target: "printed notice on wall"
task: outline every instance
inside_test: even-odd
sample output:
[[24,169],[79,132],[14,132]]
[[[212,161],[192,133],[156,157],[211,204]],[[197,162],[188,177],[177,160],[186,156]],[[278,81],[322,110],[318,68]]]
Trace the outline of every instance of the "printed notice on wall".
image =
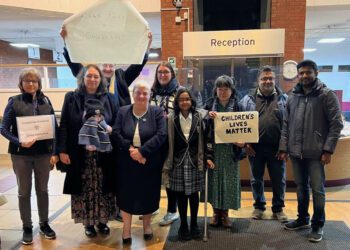
[[52,139],[55,135],[54,130],[55,132],[55,120],[54,115],[38,115],[36,116],[30,116],[16,117],[18,136],[20,142],[28,142],[34,140],[32,139],[39,140]]
[[147,47],[149,39],[148,38],[149,26],[147,22],[132,4],[126,0],[100,0],[85,10],[75,14],[64,21],[67,32],[67,36],[65,40],[70,57],[72,62],[87,63],[108,63],[128,65],[131,64],[141,64],[143,60]]
[[250,112],[218,112],[216,117],[214,121],[215,131],[215,143],[231,143],[235,142],[246,143],[257,143],[259,139],[259,126],[258,122],[259,118],[259,115],[257,111]]

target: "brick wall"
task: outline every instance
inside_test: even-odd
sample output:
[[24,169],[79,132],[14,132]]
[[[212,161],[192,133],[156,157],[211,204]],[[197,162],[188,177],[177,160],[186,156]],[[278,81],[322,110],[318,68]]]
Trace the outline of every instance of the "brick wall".
[[[10,46],[8,42],[2,41],[0,39],[0,64],[27,64],[28,58],[27,49],[21,48],[17,48]],[[0,67],[0,88],[13,88],[17,86],[18,82],[18,78],[19,72],[23,67],[14,68]],[[40,49],[40,60],[32,59],[31,60],[33,64],[50,64],[55,63],[52,59],[52,50]],[[56,70],[52,69],[49,69],[49,77],[56,77]],[[41,73],[43,74],[42,68],[38,68]]]
[[189,31],[193,30],[193,0],[183,0],[182,6],[183,6],[179,14],[183,19],[185,11],[183,8],[190,8],[189,19],[178,24],[175,23],[175,19],[177,12],[171,1],[161,0],[161,9],[168,9],[170,8],[175,10],[161,10],[161,21],[162,43],[162,60],[167,61],[168,57],[176,57],[176,65],[178,69],[184,67],[183,62],[183,56],[182,49],[183,51],[182,40],[182,33],[187,31],[188,23],[189,21]]
[[[271,28],[286,28],[285,47],[285,57],[278,60],[282,65],[285,60],[294,60],[298,62],[303,59],[303,54],[302,49],[304,46],[305,30],[306,0],[297,0],[293,1],[287,0],[272,0],[271,5]],[[176,11],[167,11],[163,10],[161,13],[162,35],[162,60],[167,60],[168,57],[175,56],[177,61],[177,68],[186,67],[183,63],[182,42],[182,32],[187,31],[187,22],[182,21],[180,25],[175,23]],[[190,8],[190,31],[192,31],[193,23],[193,0],[183,0],[183,7],[187,7]],[[282,79],[281,84],[282,88],[287,91],[293,87],[296,81],[286,81]],[[161,8],[174,8],[171,1],[161,0]],[[183,17],[184,10],[181,10],[181,16]]]
[[[292,1],[288,0],[272,0],[271,13],[271,28],[285,28],[285,55],[281,62],[282,63],[287,60],[293,60],[298,62],[304,58],[303,52],[305,37],[305,29],[306,7],[306,0],[296,0]],[[290,90],[296,82],[296,80],[292,81],[288,81],[282,80],[281,87],[286,91]]]

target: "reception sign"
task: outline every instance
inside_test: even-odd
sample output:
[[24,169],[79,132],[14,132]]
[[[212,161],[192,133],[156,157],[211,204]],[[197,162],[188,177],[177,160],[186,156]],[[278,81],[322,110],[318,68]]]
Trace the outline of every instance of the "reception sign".
[[259,118],[259,115],[257,111],[250,112],[218,112],[216,118],[214,119],[215,135],[215,143],[231,143],[235,142],[246,143],[257,143],[259,139],[259,126],[258,122]]
[[280,57],[284,56],[285,38],[285,29],[261,29],[257,30],[246,30],[224,31],[183,32],[183,54],[184,58],[204,58],[233,57]]
[[22,142],[28,142],[34,139],[39,140],[51,139],[55,137],[55,120],[54,115],[39,115],[37,116],[30,116],[16,117],[17,126],[19,141]]

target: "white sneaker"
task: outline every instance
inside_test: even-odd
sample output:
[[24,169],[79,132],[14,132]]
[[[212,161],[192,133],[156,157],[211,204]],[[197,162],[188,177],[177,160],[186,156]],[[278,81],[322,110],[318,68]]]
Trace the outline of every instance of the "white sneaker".
[[159,223],[160,226],[164,226],[169,225],[171,224],[179,218],[179,215],[176,213],[169,213],[169,211]]
[[[155,215],[159,214],[159,209],[158,209],[152,213],[152,217],[157,216]],[[143,220],[143,215],[140,215],[139,218],[139,220]]]

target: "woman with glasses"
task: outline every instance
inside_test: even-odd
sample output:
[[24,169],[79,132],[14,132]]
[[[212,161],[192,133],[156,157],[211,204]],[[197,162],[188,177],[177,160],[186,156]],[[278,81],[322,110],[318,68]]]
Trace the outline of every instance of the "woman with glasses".
[[[167,115],[174,110],[174,99],[177,92],[179,88],[179,83],[175,77],[175,73],[170,63],[163,61],[158,65],[156,69],[155,78],[151,91],[152,91],[151,98],[151,104],[161,107],[163,110],[164,117]],[[176,193],[167,187],[166,188],[167,197],[168,199],[167,212],[159,223],[160,226],[164,226],[168,225],[172,223],[179,218],[177,211]],[[161,148],[161,155],[164,155],[164,161],[166,154],[166,147]]]
[[143,215],[143,231],[145,240],[151,240],[153,236],[151,225],[151,216],[154,211],[158,210],[159,206],[160,198],[161,174],[164,156],[158,152],[166,139],[166,124],[162,109],[156,106],[149,105],[150,89],[147,83],[137,82],[134,87],[132,95],[134,100],[134,104],[119,108],[113,139],[118,143],[117,172],[117,190],[118,206],[120,207],[124,224],[122,238],[124,244],[131,244],[131,222],[133,214]]
[[241,193],[240,184],[240,173],[239,162],[241,154],[241,149],[244,145],[244,143],[235,143],[215,144],[214,137],[214,121],[217,112],[236,112],[241,110],[236,95],[236,90],[234,86],[232,78],[226,75],[221,75],[216,80],[212,98],[207,101],[206,108],[209,112],[209,114],[208,135],[208,152],[207,157],[214,164],[208,164],[208,202],[213,206],[213,217],[210,226],[221,226],[229,228],[232,224],[228,216],[228,210],[232,209],[236,210],[240,208]]
[[91,151],[83,145],[79,145],[79,132],[88,116],[102,114],[107,124],[114,124],[117,112],[117,107],[115,103],[115,99],[111,94],[107,92],[105,79],[102,77],[102,73],[97,65],[90,64],[83,68],[77,77],[78,87],[75,91],[68,92],[65,97],[63,106],[58,139],[60,160],[67,165],[67,171],[64,186],[64,194],[71,194],[71,209],[72,217],[76,223],[82,223],[85,228],[85,234],[89,237],[95,237],[97,233],[94,226],[96,225],[98,230],[101,234],[109,234],[110,230],[106,223],[113,219],[116,213],[115,200],[113,192],[115,183],[113,155],[109,152]]
[[[49,203],[48,194],[48,184],[50,171],[53,165],[57,163],[58,159],[55,148],[55,139],[39,140],[33,139],[29,141],[19,141],[16,117],[48,115],[54,115],[54,110],[48,97],[43,94],[40,72],[33,68],[25,68],[20,73],[18,86],[22,94],[11,97],[5,109],[1,130],[1,134],[10,141],[9,146],[9,151],[17,181],[19,206],[20,214],[23,226],[23,236],[22,243],[26,245],[32,244],[33,236],[31,213],[31,202],[32,174],[34,171],[34,177],[39,218],[40,233],[47,239],[54,239],[56,235],[49,225],[48,212]],[[55,119],[55,129],[54,134],[56,134],[57,126]]]

